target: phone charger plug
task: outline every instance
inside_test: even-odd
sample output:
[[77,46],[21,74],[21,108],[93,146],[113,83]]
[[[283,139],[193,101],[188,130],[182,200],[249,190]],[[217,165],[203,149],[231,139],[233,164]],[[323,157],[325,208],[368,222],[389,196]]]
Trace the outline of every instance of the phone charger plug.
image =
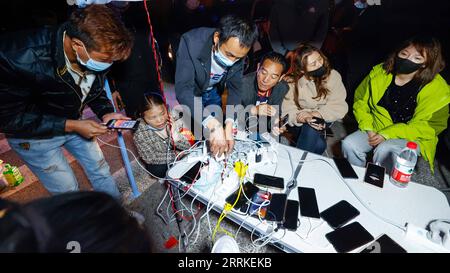
[[406,227],[406,240],[415,242],[416,243],[430,250],[429,251],[450,253],[450,250],[439,244],[429,239],[428,235],[429,231],[423,228],[414,225],[407,222]]

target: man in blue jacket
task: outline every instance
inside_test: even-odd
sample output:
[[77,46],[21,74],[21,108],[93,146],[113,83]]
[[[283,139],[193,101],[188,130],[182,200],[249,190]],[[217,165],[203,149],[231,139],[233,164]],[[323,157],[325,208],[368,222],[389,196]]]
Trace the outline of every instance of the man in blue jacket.
[[16,152],[39,179],[50,193],[55,194],[78,190],[78,184],[74,174],[63,153],[62,147],[66,148],[82,165],[95,190],[106,192],[118,199],[120,194],[101,151],[94,138],[108,132],[106,126],[93,120],[82,120],[82,113],[85,106],[89,106],[104,124],[113,119],[127,118],[115,112],[104,91],[106,72],[113,62],[125,59],[129,56],[133,42],[132,37],[115,13],[104,5],[93,5],[84,9],[75,11],[71,16],[69,21],[57,28],[44,28],[32,31],[26,31],[6,34],[0,37],[0,132],[5,134],[12,149]]
[[[230,112],[226,112],[225,130],[222,125],[222,121],[218,116],[214,116],[214,105],[219,110],[222,104],[221,95],[226,87],[228,94],[226,105],[239,105],[242,100],[240,96],[244,63],[243,59],[249,51],[257,37],[257,30],[255,25],[235,16],[226,16],[221,19],[219,28],[200,28],[194,29],[182,35],[177,53],[177,59],[175,79],[175,92],[179,103],[188,107],[193,115],[195,123],[201,123],[204,127],[209,129],[210,148],[213,154],[220,155],[231,152],[234,145],[232,133],[233,122],[237,115]],[[195,112],[203,114],[197,116]]]

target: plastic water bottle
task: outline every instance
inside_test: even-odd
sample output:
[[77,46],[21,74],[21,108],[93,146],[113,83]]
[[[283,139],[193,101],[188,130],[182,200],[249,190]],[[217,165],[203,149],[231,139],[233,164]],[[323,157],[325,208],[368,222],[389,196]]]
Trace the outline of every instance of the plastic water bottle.
[[417,144],[414,142],[408,142],[406,146],[400,153],[397,157],[391,174],[390,181],[395,185],[399,187],[406,187],[410,181],[413,172],[418,159],[417,150]]

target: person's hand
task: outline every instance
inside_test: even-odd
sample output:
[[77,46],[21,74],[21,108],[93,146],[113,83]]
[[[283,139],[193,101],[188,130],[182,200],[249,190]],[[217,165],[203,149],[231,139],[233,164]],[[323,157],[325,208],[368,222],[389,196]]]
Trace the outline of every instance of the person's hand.
[[369,145],[373,146],[374,147],[378,146],[378,145],[384,141],[385,141],[385,138],[384,137],[380,135],[375,133],[372,137],[369,137]]
[[368,137],[369,139],[376,135],[376,133],[372,131],[367,131]]
[[120,94],[118,91],[115,91],[112,93],[112,97],[115,108],[119,111],[122,111],[123,109],[124,104]]
[[227,144],[227,149],[226,154],[229,155],[232,153],[234,146],[235,142],[233,132],[233,124],[232,122],[228,122],[225,127],[225,137]]
[[210,131],[210,137],[209,135],[210,145],[210,149],[213,156],[220,157],[227,152],[228,146],[225,136],[224,130],[221,124],[215,119],[211,119],[208,123],[207,126]]
[[303,111],[305,112],[301,112],[297,113],[297,114],[296,118],[298,123],[307,123],[307,118],[313,118],[313,115],[309,112]]
[[87,139],[88,139],[108,133],[108,130],[106,126],[98,123],[96,121],[90,120],[67,120],[65,126],[65,131],[70,133],[74,132],[78,134]]
[[[281,128],[277,125],[273,127],[272,128],[271,133],[276,136],[280,136],[279,135],[284,133],[286,130],[286,126],[281,127]],[[279,124],[279,118],[277,118],[274,122],[274,124]]]
[[251,114],[255,115],[268,116],[274,116],[276,113],[276,109],[272,106],[266,103],[262,103],[264,104],[260,104],[257,106],[252,107],[251,112]]

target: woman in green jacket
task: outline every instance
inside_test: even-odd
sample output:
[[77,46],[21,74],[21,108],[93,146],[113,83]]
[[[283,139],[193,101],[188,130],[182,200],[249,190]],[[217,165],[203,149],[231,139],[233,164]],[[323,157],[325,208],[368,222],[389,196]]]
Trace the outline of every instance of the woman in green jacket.
[[438,136],[446,127],[449,115],[450,89],[447,83],[439,74],[445,66],[442,56],[440,42],[433,38],[417,37],[406,42],[383,63],[374,67],[368,76],[364,79],[355,92],[353,111],[359,126],[359,130],[346,137],[342,142],[342,147],[344,155],[352,164],[365,167],[367,153],[373,150],[373,162],[380,164],[390,171],[393,165],[393,161],[409,140],[419,144],[419,150],[422,157],[429,162],[432,171]]

